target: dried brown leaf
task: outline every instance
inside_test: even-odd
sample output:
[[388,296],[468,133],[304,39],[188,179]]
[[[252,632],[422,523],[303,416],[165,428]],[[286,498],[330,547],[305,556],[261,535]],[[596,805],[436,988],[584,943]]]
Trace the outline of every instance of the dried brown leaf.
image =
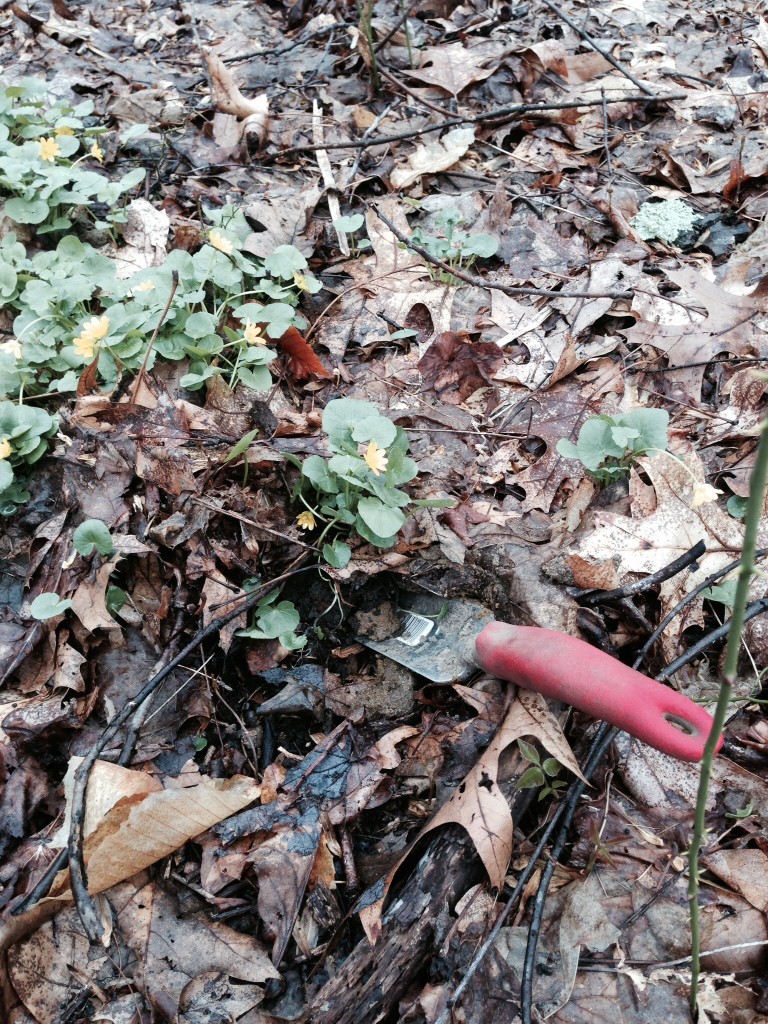
[[[101,892],[161,859],[224,818],[242,809],[258,797],[259,787],[250,780],[238,775],[226,780],[201,777],[199,784],[181,789],[165,789],[153,776],[99,760],[94,767],[89,781],[85,831],[85,851],[90,893]],[[53,844],[64,846],[69,829],[70,795],[75,771],[81,759],[72,758],[65,781],[67,804],[64,824]],[[59,899],[71,899],[65,873],[61,873],[51,895]]]
[[[503,885],[513,846],[513,822],[508,802],[498,784],[499,760],[509,746],[521,737],[534,737],[544,746],[548,753],[579,777],[583,778],[576,760],[557,720],[549,710],[542,696],[532,691],[519,690],[493,740],[475,766],[418,836],[416,841],[440,826],[457,823],[468,832],[486,869],[492,886],[499,888]],[[376,901],[366,906],[360,916],[370,941],[375,942],[381,930],[381,914],[389,887],[398,869],[410,851],[412,844],[377,887]]]

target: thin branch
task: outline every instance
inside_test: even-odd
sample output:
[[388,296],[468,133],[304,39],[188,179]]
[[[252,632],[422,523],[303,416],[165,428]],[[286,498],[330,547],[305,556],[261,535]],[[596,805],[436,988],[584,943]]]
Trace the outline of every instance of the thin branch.
[[[728,622],[707,634],[691,647],[687,652],[676,659],[667,666],[657,678],[661,681],[666,680],[714,644],[728,635],[731,623],[730,619]],[[744,623],[768,610],[768,598],[763,598],[748,605],[744,613]]]
[[609,52],[605,50],[583,29],[567,15],[551,0],[542,1],[562,20],[568,25],[590,46],[631,82],[645,93],[649,95],[654,95],[651,87],[636,78],[615,58]]
[[[452,1019],[451,1011],[455,1007],[470,983],[480,965],[484,960],[538,865],[539,860],[550,837],[553,832],[570,810],[571,792],[560,805],[551,820],[545,828],[537,845],[531,855],[528,863],[519,876],[514,889],[484,942],[475,954],[462,979],[449,1001],[446,1008],[437,1020],[435,1024],[448,1024]],[[599,765],[616,730],[608,730],[607,736],[604,730],[607,726],[599,730],[592,745],[583,773],[587,781]],[[578,784],[573,787],[572,793],[578,793],[572,803],[574,811],[585,784],[578,780]],[[567,832],[570,822],[565,826]]]
[[[466,124],[478,124],[511,117],[519,114],[534,115],[538,112],[558,110],[578,109],[584,107],[603,106],[603,97],[592,99],[585,98],[577,101],[542,103],[521,103],[491,110],[485,113],[454,117],[438,123],[389,135],[327,144],[321,147],[310,145],[290,147],[274,155],[273,159],[290,154],[313,152],[318,148],[333,149],[347,149],[383,145],[393,142],[417,138],[423,135]],[[686,98],[687,93],[675,93],[661,96],[626,94],[615,97],[605,97],[605,103],[646,102],[666,102]]]
[[591,607],[605,602],[623,599],[648,590],[674,576],[706,554],[706,543],[702,540],[673,561],[656,572],[642,579],[611,591],[597,591],[591,588],[578,592],[568,591],[584,606]]
[[93,941],[100,942],[103,935],[103,928],[87,886],[87,875],[83,858],[84,824],[88,778],[93,765],[120,729],[143,703],[177,667],[209,637],[215,635],[226,625],[253,607],[269,592],[285,580],[303,572],[317,570],[316,564],[291,570],[266,583],[247,595],[240,606],[208,624],[166,665],[142,687],[140,691],[118,712],[82,761],[75,774],[71,803],[71,821],[67,847],[70,872],[70,883],[75,904],[86,932]]
[[[669,623],[678,615],[705,590],[712,586],[712,584],[738,567],[741,560],[737,559],[710,575],[682,598],[659,623],[638,653],[638,658],[641,662],[656,641],[664,631]],[[768,555],[768,547],[756,551],[756,558],[761,558]]]
[[568,292],[539,289],[522,286],[508,286],[466,273],[435,257],[422,246],[415,243],[400,231],[375,205],[373,209],[377,216],[407,248],[419,255],[428,262],[454,277],[476,287],[497,290],[509,295],[535,295],[544,297],[567,298],[596,298],[600,297],[619,298],[632,298],[633,292],[626,291],[584,292]]
[[384,47],[403,25],[413,13],[409,6],[404,9],[401,15],[387,33],[377,42],[373,48],[373,52],[378,53]]
[[699,857],[706,835],[706,816],[712,764],[721,738],[738,669],[738,661],[742,643],[742,633],[750,611],[760,605],[768,609],[768,599],[757,602],[748,609],[749,588],[755,571],[757,543],[768,477],[768,420],[763,420],[755,463],[750,480],[740,567],[730,622],[726,626],[728,637],[720,690],[710,733],[706,741],[701,765],[695,812],[693,837],[689,851],[689,908],[692,939],[691,974],[689,1001],[692,1015],[696,1018],[701,949],[701,937],[699,895]]
[[673,372],[691,368],[713,365],[715,366],[722,363],[761,363],[768,362],[768,357],[754,357],[740,356],[719,358],[713,356],[711,359],[659,368],[626,367],[625,372],[631,374],[638,374],[642,373],[651,374],[660,374]]

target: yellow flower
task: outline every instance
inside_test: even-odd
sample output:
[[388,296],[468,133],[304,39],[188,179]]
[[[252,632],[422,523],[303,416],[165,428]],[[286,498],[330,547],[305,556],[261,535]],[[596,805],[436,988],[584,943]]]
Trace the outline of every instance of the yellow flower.
[[39,139],[40,157],[45,161],[54,162],[56,157],[60,155],[61,151],[56,141],[53,137]]
[[92,145],[89,151],[90,156],[97,160],[99,163],[103,163],[104,153],[98,142],[95,141]]
[[315,518],[312,512],[308,511],[304,511],[296,517],[296,522],[298,527],[303,530],[311,530],[315,528],[316,522]]
[[155,286],[151,280],[147,279],[131,289],[132,294],[147,292],[154,290]]
[[109,330],[110,324],[108,316],[104,315],[100,317],[93,317],[83,325],[80,335],[73,340],[76,355],[86,359],[92,359],[98,342],[105,337]]
[[717,497],[723,493],[721,490],[717,489],[711,485],[706,483],[696,483],[694,487],[691,506],[695,508],[703,504],[717,501]]
[[233,246],[232,242],[222,236],[219,232],[213,230],[209,232],[208,240],[211,246],[227,255],[231,255],[233,251]]
[[309,291],[309,284],[306,276],[297,271],[294,271],[293,276],[293,280],[296,287],[303,291]]
[[0,460],[4,460],[9,458],[13,450],[7,438],[0,439]]
[[17,339],[14,338],[6,342],[0,344],[0,352],[6,353],[12,355],[17,360],[22,359],[22,347]]
[[387,468],[388,462],[385,450],[379,447],[375,441],[371,441],[368,446],[364,455],[364,460],[373,473],[377,476]]
[[75,130],[68,126],[62,126],[55,129],[55,137],[66,136],[73,137],[75,134]]
[[247,319],[243,331],[243,339],[250,345],[255,345],[267,346],[267,339],[262,335],[260,326]]

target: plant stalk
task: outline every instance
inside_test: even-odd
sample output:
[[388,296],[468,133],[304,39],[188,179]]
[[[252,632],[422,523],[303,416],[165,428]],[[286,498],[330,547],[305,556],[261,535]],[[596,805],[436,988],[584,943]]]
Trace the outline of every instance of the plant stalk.
[[745,532],[736,592],[728,636],[723,675],[712,728],[705,745],[701,766],[695,813],[694,831],[689,854],[689,901],[692,942],[691,959],[690,1006],[694,1019],[696,1014],[701,952],[701,928],[699,898],[699,858],[706,833],[706,812],[713,759],[722,733],[737,672],[739,655],[750,581],[755,571],[755,558],[760,520],[768,475],[768,419],[762,423],[755,465],[752,473],[745,517]]

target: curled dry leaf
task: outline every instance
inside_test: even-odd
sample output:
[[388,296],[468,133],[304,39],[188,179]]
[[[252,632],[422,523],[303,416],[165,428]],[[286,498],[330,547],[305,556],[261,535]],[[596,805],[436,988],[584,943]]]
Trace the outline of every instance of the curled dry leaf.
[[[549,710],[542,696],[536,692],[520,690],[492,741],[477,763],[419,835],[415,842],[438,827],[451,824],[461,825],[468,832],[486,869],[492,886],[498,889],[502,887],[512,852],[514,824],[507,799],[498,784],[499,764],[501,756],[510,745],[521,737],[536,737],[548,753],[583,780],[578,764],[557,720]],[[374,889],[375,901],[368,904],[360,911],[361,921],[371,942],[375,942],[381,933],[381,916],[389,887],[397,871],[412,849],[412,843],[386,876]]]
[[409,157],[406,165],[395,168],[390,177],[393,188],[400,189],[409,187],[423,175],[447,170],[465,155],[474,140],[474,128],[458,128],[447,132],[439,141],[431,141],[418,147]]

